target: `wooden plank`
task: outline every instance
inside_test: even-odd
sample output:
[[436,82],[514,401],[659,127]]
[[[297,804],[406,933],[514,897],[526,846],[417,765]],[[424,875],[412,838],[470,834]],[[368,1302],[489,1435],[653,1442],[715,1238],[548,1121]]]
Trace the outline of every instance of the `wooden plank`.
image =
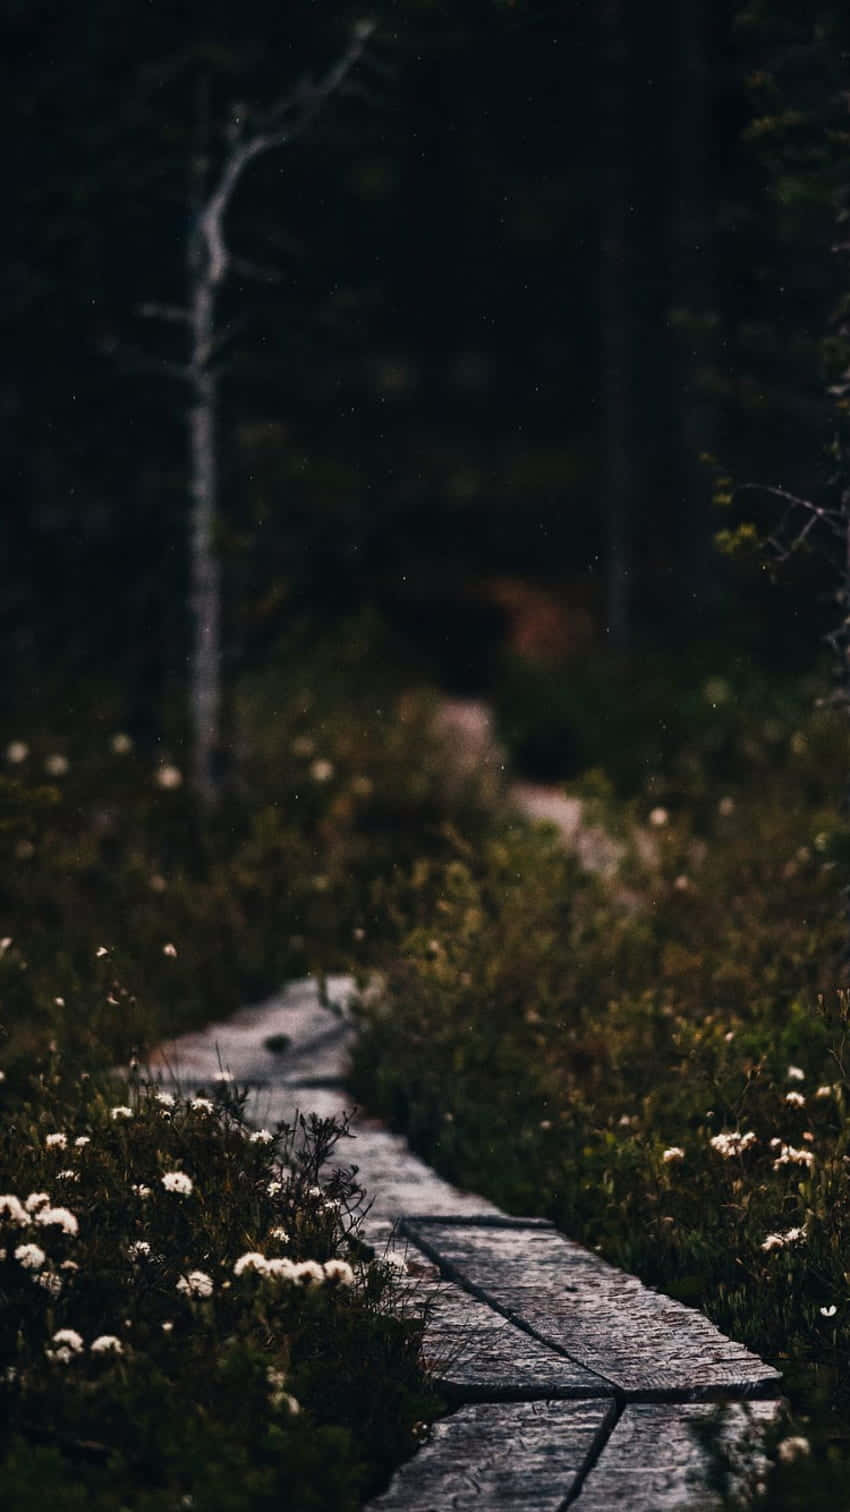
[[[283,1082],[321,1047],[326,1075],[330,1070],[326,1049],[338,1036],[342,1042],[346,1025],[341,1015],[354,992],[353,978],[343,976],[328,978],[328,997],[338,1012],[321,1004],[316,982],[309,978],[297,983],[259,1004],[239,1010],[232,1018],[159,1047],[152,1058],[152,1070],[170,1078],[173,1074],[181,1085],[189,1087],[212,1083],[223,1067],[241,1084],[262,1084]],[[280,1053],[267,1049],[267,1041],[282,1037],[288,1047]],[[345,1060],[343,1043],[333,1074],[339,1076]]]
[[457,1512],[472,1508],[489,1512],[559,1512],[608,1431],[616,1413],[612,1402],[537,1402],[476,1404],[462,1407],[453,1415],[433,1424],[430,1441],[395,1474],[386,1493],[368,1505],[375,1512]]
[[[702,1403],[679,1404],[653,1403],[628,1405],[576,1499],[569,1504],[579,1512],[610,1512],[616,1508],[627,1508],[629,1512],[718,1512],[729,1504],[722,1493],[745,1498],[764,1477],[768,1464],[762,1448],[763,1434],[782,1408],[779,1402],[728,1403],[722,1408]],[[718,1411],[723,1413],[717,1428],[717,1454],[709,1449],[697,1431],[707,1427]]]
[[422,1350],[424,1366],[432,1373],[439,1390],[451,1400],[477,1401],[593,1398],[613,1396],[613,1388],[584,1367],[544,1345],[505,1318],[452,1283],[419,1280],[410,1298],[415,1307],[427,1307],[427,1321]]
[[725,1336],[699,1312],[657,1293],[554,1230],[488,1228],[407,1220],[403,1230],[447,1275],[554,1347],[613,1384],[627,1396],[704,1400],[718,1395],[775,1395],[780,1373]]

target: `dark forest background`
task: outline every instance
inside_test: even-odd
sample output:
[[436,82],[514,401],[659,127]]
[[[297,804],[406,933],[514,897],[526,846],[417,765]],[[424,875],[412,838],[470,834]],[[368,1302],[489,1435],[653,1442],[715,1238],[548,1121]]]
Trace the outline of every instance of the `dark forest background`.
[[[795,80],[816,100],[838,56],[839,8],[694,0],[447,4],[393,0],[370,11],[377,24],[363,63],[298,144],[268,154],[248,172],[227,219],[233,250],[263,269],[231,280],[221,436],[224,498],[219,541],[224,571],[226,675],[265,665],[296,624],[331,629],[364,608],[376,611],[411,663],[453,691],[487,690],[507,613],[485,585],[505,578],[538,585],[590,615],[598,644],[637,648],[711,640],[788,668],[808,665],[832,606],[815,560],[773,585],[762,570],[721,558],[708,452],[738,477],[814,491],[829,474],[832,424],[824,349],[843,274],[821,144]],[[84,6],[6,0],[6,277],[2,293],[6,551],[0,573],[6,696],[17,704],[48,701],[61,719],[92,691],[108,689],[136,738],[150,736],[185,682],[188,649],[185,399],[181,386],[145,361],[177,358],[181,331],[141,317],[146,302],[178,303],[184,291],[190,163],[201,117],[223,132],[235,101],[267,102],[337,57],[359,12],[346,6],[90,1]],[[780,117],[808,171],[770,161]]]

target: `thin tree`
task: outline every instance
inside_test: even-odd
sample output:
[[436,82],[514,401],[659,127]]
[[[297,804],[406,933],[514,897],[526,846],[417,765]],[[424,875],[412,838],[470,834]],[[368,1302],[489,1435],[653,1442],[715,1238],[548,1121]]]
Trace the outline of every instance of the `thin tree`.
[[185,307],[145,304],[141,314],[182,324],[189,334],[186,365],[153,364],[161,371],[165,368],[187,381],[190,393],[187,409],[189,465],[189,547],[192,635],[190,663],[190,706],[193,741],[191,783],[202,802],[212,806],[218,795],[217,758],[220,748],[221,674],[221,572],[215,540],[219,503],[218,428],[221,349],[230,332],[219,327],[219,300],[230,271],[250,272],[250,266],[231,252],[226,235],[226,219],[239,186],[250,165],[269,152],[288,145],[305,133],[327,101],[338,92],[361,58],[374,29],[374,22],[358,22],[346,51],[321,78],[303,80],[264,113],[242,104],[232,106],[217,161],[213,161],[207,107],[203,105],[199,141],[192,166],[192,216],[186,251],[187,299]]

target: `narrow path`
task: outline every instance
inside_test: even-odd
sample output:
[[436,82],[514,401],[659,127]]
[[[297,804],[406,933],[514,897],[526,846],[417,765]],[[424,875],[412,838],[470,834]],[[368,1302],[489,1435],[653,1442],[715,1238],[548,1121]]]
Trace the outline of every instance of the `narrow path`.
[[[726,1338],[698,1312],[651,1290],[564,1236],[546,1220],[510,1217],[484,1199],[452,1187],[412,1154],[404,1140],[361,1112],[351,1125],[356,1138],[338,1151],[342,1164],[356,1164],[371,1205],[361,1231],[366,1242],[406,1258],[411,1303],[429,1302],[424,1358],[454,1411],[434,1425],[429,1442],[396,1473],[387,1491],[369,1505],[377,1512],[433,1512],[474,1507],[488,1512],[559,1512],[574,1505],[581,1512],[662,1512],[676,1508],[713,1512],[724,1504],[714,1485],[703,1430],[724,1402],[719,1441],[739,1489],[764,1473],[759,1438],[779,1412],[780,1375],[741,1346]],[[343,1085],[354,1029],[346,1010],[354,990],[351,979],[339,976],[328,981],[329,1007],[322,1004],[315,981],[307,980],[230,1020],[162,1047],[153,1069],[186,1089],[211,1085],[222,1067],[250,1091],[248,1115],[259,1126],[292,1120],[296,1110],[334,1117],[353,1109]]]

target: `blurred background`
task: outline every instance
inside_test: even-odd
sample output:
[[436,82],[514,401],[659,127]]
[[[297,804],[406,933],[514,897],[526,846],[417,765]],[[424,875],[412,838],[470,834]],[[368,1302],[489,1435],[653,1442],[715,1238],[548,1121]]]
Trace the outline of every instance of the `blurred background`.
[[[717,472],[813,492],[829,474],[832,423],[823,352],[839,283],[828,167],[810,150],[805,105],[832,68],[841,8],[663,0],[648,10],[620,3],[389,0],[369,12],[376,27],[357,66],[298,141],[263,155],[245,174],[226,216],[235,266],[222,300],[217,551],[222,568],[224,693],[261,674],[270,693],[317,642],[360,646],[363,681],[430,682],[447,693],[486,696],[519,719],[518,758],[535,776],[575,775],[589,756],[564,714],[555,733],[529,734],[524,705],[550,704],[581,676],[631,678],[654,655],[719,672],[744,662],[788,672],[810,668],[835,609],[816,556],[771,583],[762,565],[725,559],[713,539],[730,522],[711,500]],[[11,0],[7,8],[10,219],[2,315],[6,361],[0,396],[6,458],[6,545],[0,570],[5,696],[14,711],[48,710],[54,732],[92,714],[127,729],[140,746],[185,742],[189,625],[186,388],[158,367],[185,359],[183,329],[142,318],[143,306],[185,299],[191,168],[202,117],[211,154],[222,150],[235,102],[265,106],[341,56],[360,13],[345,6],[91,1],[80,8]]]

